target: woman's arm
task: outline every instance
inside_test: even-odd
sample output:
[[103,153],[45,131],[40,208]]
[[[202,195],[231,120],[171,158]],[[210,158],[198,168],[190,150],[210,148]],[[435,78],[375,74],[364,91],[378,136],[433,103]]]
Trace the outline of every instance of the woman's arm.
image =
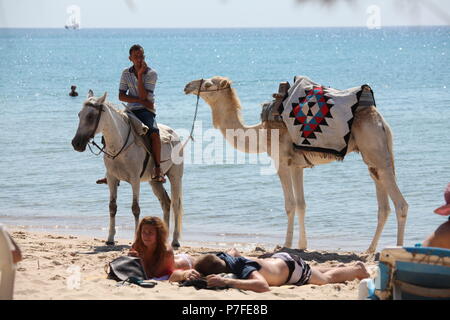
[[170,272],[171,273],[175,270],[175,266],[174,255],[172,247],[168,246],[164,261],[164,270],[166,270]]
[[133,244],[128,253],[128,256],[139,257],[139,254],[134,245],[135,244]]
[[14,247],[14,250],[12,250],[13,262],[15,264],[22,260],[22,255],[21,251],[19,247],[14,240],[9,234],[7,234],[12,243]]

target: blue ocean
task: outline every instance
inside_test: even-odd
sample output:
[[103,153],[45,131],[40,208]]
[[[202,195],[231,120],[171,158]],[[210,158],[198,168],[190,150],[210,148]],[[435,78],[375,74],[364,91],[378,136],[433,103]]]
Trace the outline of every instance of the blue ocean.
[[[190,130],[195,110],[195,96],[183,94],[183,87],[192,80],[220,75],[230,77],[240,97],[246,125],[260,122],[261,103],[270,100],[280,81],[291,81],[295,75],[304,75],[324,85],[343,89],[367,83],[373,88],[378,109],[392,128],[397,182],[409,206],[404,245],[412,245],[421,241],[446,219],[433,213],[434,208],[444,204],[443,191],[450,178],[450,27],[388,27],[377,30],[362,28],[229,29],[0,29],[0,223],[35,230],[83,235],[106,239],[109,220],[108,206],[109,194],[107,186],[94,183],[106,173],[102,157],[74,151],[70,144],[78,125],[78,113],[89,89],[99,96],[108,91],[108,100],[122,108],[117,96],[121,71],[129,65],[128,48],[137,42],[145,48],[147,63],[158,72],[159,77],[155,93],[158,110],[157,121],[176,129]],[[238,246],[242,247],[260,245],[268,248],[283,244],[287,223],[281,186],[277,175],[261,175],[261,164],[248,163],[236,164],[186,163],[184,178],[184,208],[182,245]],[[345,160],[305,170],[306,227],[310,249],[364,251],[369,245],[377,225],[377,204],[374,184],[359,154],[349,154]],[[133,239],[134,221],[131,211],[131,187],[123,181],[119,188],[116,238]],[[162,215],[159,203],[148,184],[141,185],[141,215]],[[397,225],[393,209],[377,248],[396,245]],[[210,107],[200,100],[198,118],[204,132],[212,128]],[[77,85],[78,97],[73,98],[68,95],[72,84]],[[299,237],[296,219],[294,245]]]

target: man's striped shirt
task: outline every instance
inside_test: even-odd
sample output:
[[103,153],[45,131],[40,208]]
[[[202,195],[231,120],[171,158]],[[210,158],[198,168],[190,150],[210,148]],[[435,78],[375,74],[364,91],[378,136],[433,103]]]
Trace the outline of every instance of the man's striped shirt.
[[[126,93],[134,97],[139,97],[138,83],[138,79],[134,73],[134,66],[123,70],[120,82],[119,91]],[[144,87],[148,92],[147,99],[154,103],[154,92],[157,79],[157,75],[156,71],[148,67],[147,71],[143,74],[144,80]],[[133,110],[146,109],[143,105],[139,103],[128,103],[127,105],[129,109]],[[154,113],[156,111],[150,110]]]

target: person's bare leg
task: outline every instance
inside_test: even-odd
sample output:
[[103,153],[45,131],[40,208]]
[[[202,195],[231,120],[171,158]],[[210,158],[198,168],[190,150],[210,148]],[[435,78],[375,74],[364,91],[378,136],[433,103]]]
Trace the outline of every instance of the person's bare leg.
[[154,177],[158,180],[156,181],[163,182],[163,184],[166,180],[162,174],[160,166],[161,150],[161,142],[159,133],[155,132],[150,135],[152,152],[153,158],[154,158],[155,168]]
[[[335,269],[336,267],[316,267],[314,268],[318,270],[323,273],[324,273],[331,270]],[[342,263],[337,266],[337,267],[342,268],[340,267],[346,267],[346,265]]]
[[333,283],[342,283],[346,281],[351,281],[355,279],[362,279],[367,278],[370,276],[365,266],[362,262],[357,262],[356,265],[347,267],[337,267],[325,272],[321,272],[318,268],[314,267],[311,268],[312,273],[308,284],[312,284],[321,285]]

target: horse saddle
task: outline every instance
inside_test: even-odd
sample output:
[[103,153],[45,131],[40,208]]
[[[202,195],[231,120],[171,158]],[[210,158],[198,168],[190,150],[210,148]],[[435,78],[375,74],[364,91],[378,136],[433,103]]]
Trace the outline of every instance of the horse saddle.
[[126,110],[125,113],[128,118],[133,133],[135,138],[136,143],[144,148],[148,154],[151,154],[151,143],[149,135],[147,135],[148,130],[149,130],[148,126],[143,123],[140,119],[135,116],[133,112]]
[[[145,149],[147,153],[146,159],[144,161],[143,170],[141,173],[141,178],[147,168],[153,168],[154,166],[153,158],[151,156],[151,142],[150,137],[147,133],[149,128],[138,118],[130,110],[126,109],[124,114],[128,117],[135,140],[136,144],[137,144]],[[179,138],[171,128],[158,123],[159,133],[160,131],[161,147],[161,169],[163,173],[167,172],[170,168],[172,164],[171,160],[172,146],[180,142]]]

